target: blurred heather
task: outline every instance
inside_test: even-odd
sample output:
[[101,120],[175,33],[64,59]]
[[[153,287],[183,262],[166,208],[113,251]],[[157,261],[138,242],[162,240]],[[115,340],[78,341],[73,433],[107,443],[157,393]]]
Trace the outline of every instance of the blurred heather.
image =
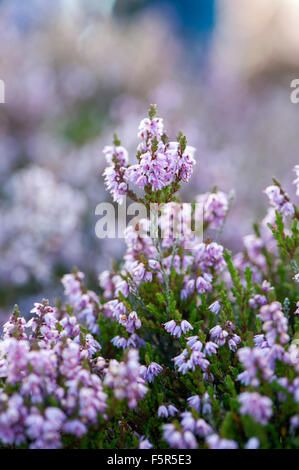
[[299,107],[290,102],[290,81],[299,77],[299,2],[288,0],[223,0],[127,1],[31,0],[26,2],[1,0],[0,5],[0,77],[6,85],[5,103],[0,106],[0,309],[5,316],[16,301],[26,308],[44,294],[53,299],[61,291],[59,278],[75,266],[88,274],[91,283],[96,284],[97,274],[123,253],[123,240],[99,241],[95,235],[95,206],[108,197],[104,191],[102,172],[105,165],[101,150],[111,139],[115,128],[120,138],[125,134],[129,152],[136,147],[136,125],[150,103],[157,103],[170,131],[179,128],[185,132],[189,142],[197,148],[198,162],[195,173],[184,194],[186,202],[215,186],[224,191],[235,190],[236,196],[223,237],[227,245],[234,250],[240,249],[242,239],[251,229],[252,222],[262,217],[267,203],[262,191],[273,174],[292,192],[288,182],[292,180],[291,169],[297,163]]

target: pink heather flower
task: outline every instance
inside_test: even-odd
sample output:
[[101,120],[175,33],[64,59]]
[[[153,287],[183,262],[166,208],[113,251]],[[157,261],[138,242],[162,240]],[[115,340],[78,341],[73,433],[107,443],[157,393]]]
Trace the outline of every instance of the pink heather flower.
[[211,312],[216,314],[216,316],[219,312],[221,308],[220,302],[218,300],[214,302],[208,307]]
[[295,212],[293,204],[288,201],[285,196],[281,191],[279,187],[275,185],[271,185],[273,186],[268,186],[264,191],[264,192],[267,196],[269,199],[271,205],[277,210],[282,213],[284,217],[291,216],[293,216]]
[[237,346],[235,342],[234,342],[231,338],[228,342],[229,349],[234,352],[237,350]]
[[182,418],[181,423],[182,428],[186,431],[189,431],[199,436],[200,437],[205,437],[210,434],[214,432],[213,431],[210,425],[204,420],[195,418],[191,412],[184,412],[180,414]]
[[163,426],[163,432],[164,438],[171,448],[182,449],[194,449],[198,447],[197,442],[195,437],[192,432],[188,431],[177,430],[174,424],[170,423]]
[[284,197],[279,187],[275,185],[271,185],[273,186],[268,186],[263,192],[266,194],[269,199],[270,203],[275,207],[277,207],[281,206],[284,202]]
[[202,419],[198,419],[197,421],[196,419],[195,430],[195,434],[196,434],[201,437],[205,437],[213,433],[213,429],[212,428],[206,421]]
[[191,324],[186,320],[182,320],[181,324],[180,326],[183,333],[184,334],[185,334],[189,331],[194,329],[193,328]]
[[99,297],[92,291],[86,291],[81,284],[84,278],[84,274],[80,272],[73,274],[64,275],[61,281],[65,290],[65,294],[68,298],[68,302],[73,308],[75,313],[78,317],[79,320],[84,322],[90,330],[91,333],[99,333],[98,321],[99,309]]
[[132,276],[135,282],[140,282],[144,278],[145,272],[145,265],[144,267],[143,263],[139,263],[136,261],[132,267]]
[[186,411],[180,414],[181,418],[181,424],[182,428],[186,431],[186,430],[190,431],[194,433],[195,432],[196,424],[196,419],[193,415],[192,412],[188,412]]
[[179,338],[183,332],[184,335],[188,331],[193,329],[192,325],[186,320],[182,320],[181,324],[179,325],[173,320],[167,321],[164,325],[165,330],[173,336]]
[[152,383],[154,379],[154,377],[158,376],[159,374],[163,369],[164,368],[155,362],[152,362],[147,368],[146,375],[145,379],[150,383]]
[[144,140],[152,136],[161,137],[163,133],[163,119],[158,117],[154,117],[153,119],[147,118],[145,118],[140,122],[139,129],[138,137]]
[[260,445],[260,444],[259,440],[255,437],[251,437],[253,438],[250,438],[247,442],[245,446],[245,449],[258,449]]
[[281,304],[278,302],[272,302],[271,304],[262,306],[260,310],[260,315],[263,321],[263,329],[266,333],[266,337],[269,344],[271,347],[277,341],[283,345],[289,342],[288,327],[288,323],[287,319],[281,310]]
[[[226,265],[225,261],[223,257],[223,247],[215,242],[207,243],[200,243],[197,247],[195,253],[195,259],[198,263],[200,268],[203,272],[208,272],[212,267],[218,274],[222,271]],[[211,282],[212,278],[208,281]]]
[[204,371],[208,368],[210,364],[208,360],[205,358],[204,354],[199,351],[195,350],[196,351],[192,351],[190,358],[187,364],[190,371],[191,370],[195,370],[196,366],[198,366],[200,367],[202,371]]
[[207,415],[212,413],[212,409],[211,400],[209,395],[208,392],[205,392],[202,398],[202,413],[203,415]]
[[148,261],[149,267],[154,270],[160,270],[161,268],[160,264],[157,260],[151,259],[149,260]]
[[255,346],[262,349],[265,348],[269,348],[269,344],[266,339],[264,335],[265,334],[254,335],[254,342]]
[[177,326],[175,321],[173,320],[169,320],[171,321],[166,322],[164,325],[165,330],[172,335],[174,335],[175,330]]
[[295,274],[296,275],[292,278],[298,283],[299,283],[299,273]]
[[113,300],[107,302],[104,309],[105,315],[109,317],[118,320],[120,316],[127,315],[127,310],[124,304],[117,299],[113,299]]
[[142,399],[147,392],[147,387],[145,386],[145,382],[140,373],[139,355],[138,350],[130,349],[127,356],[126,362],[119,362],[113,359],[109,363],[104,380],[104,384],[108,387],[114,389],[114,394],[117,399],[127,399],[129,408],[132,409],[136,408],[138,401]]
[[168,410],[169,416],[173,416],[171,417],[176,416],[174,415],[178,413],[178,410],[174,405],[170,404],[169,406],[168,404]]
[[202,347],[202,343],[198,340],[198,336],[191,336],[187,338],[187,345],[190,349],[195,350],[201,351]]
[[161,418],[168,418],[169,414],[167,406],[163,405],[160,405],[158,409],[158,417]]
[[173,360],[175,364],[176,368],[177,366],[180,373],[181,372],[184,374],[188,371],[190,366],[188,358],[188,350],[186,349],[184,349],[181,354],[173,358]]
[[6,338],[14,337],[18,339],[19,340],[25,340],[27,339],[27,335],[25,331],[27,323],[25,319],[22,317],[16,312],[14,312],[10,317],[8,321],[3,325],[3,339],[8,339]]
[[266,305],[267,303],[267,299],[264,295],[258,294],[253,297],[254,298],[249,299],[249,306],[252,308],[257,308],[261,306],[262,305]]
[[128,153],[126,149],[124,147],[120,146],[116,146],[112,145],[114,146],[105,146],[103,150],[106,160],[109,165],[114,165],[113,158],[117,160],[120,166],[124,166],[128,164]]
[[193,168],[196,163],[194,156],[196,149],[193,147],[187,145],[185,150],[183,154],[178,160],[178,169],[179,175],[184,182],[188,182],[192,175],[193,169]]
[[226,326],[229,330],[234,331],[236,330],[234,329],[236,329],[234,325],[231,321],[227,321],[226,324]]
[[218,345],[215,343],[210,341],[208,342],[207,342],[204,348],[204,354],[208,356],[211,356],[213,354],[217,354]]
[[297,429],[299,426],[299,416],[298,414],[293,416],[292,416],[290,420],[290,425],[291,429]]
[[248,392],[244,392],[239,395],[238,399],[241,405],[240,412],[243,416],[246,414],[252,416],[255,420],[261,424],[266,425],[272,415],[272,402],[270,398],[263,396],[258,393],[254,392],[252,393]]
[[206,439],[206,442],[209,448],[212,449],[237,449],[238,445],[235,441],[226,439],[222,439],[216,434],[211,434],[213,435],[209,435]]
[[228,198],[226,194],[220,191],[214,193],[208,193],[197,196],[196,201],[203,204],[204,218],[204,222],[208,223],[211,228],[216,229],[220,228],[227,214],[228,208]]
[[114,287],[115,285],[114,291],[116,296],[120,295],[118,294],[120,293],[125,297],[127,297],[129,294],[129,287],[127,282],[121,278],[120,277],[114,276],[113,279]]
[[262,289],[264,292],[268,292],[274,289],[271,285],[269,281],[265,280],[262,283]]
[[63,428],[64,433],[75,435],[75,436],[80,438],[81,437],[87,433],[87,428],[84,423],[80,420],[78,419],[74,419],[76,420],[70,420],[64,423]]
[[228,333],[225,329],[224,331],[220,325],[217,325],[211,329],[210,332],[211,337],[212,341],[216,343],[218,346],[222,346],[225,344]]
[[211,285],[212,280],[212,276],[210,274],[204,273],[203,276],[199,276],[196,280],[196,288],[199,294],[203,294],[206,293],[211,292],[212,288],[212,283]]
[[144,345],[145,344],[143,340],[135,333],[131,334],[127,339],[122,337],[118,335],[111,340],[111,342],[115,347],[125,349],[129,348],[131,346],[134,348],[140,347]]
[[197,395],[193,395],[195,396],[192,396],[187,399],[188,405],[192,408],[193,408],[198,412],[200,411],[200,407],[201,403],[200,397]]
[[184,443],[185,443],[185,447],[184,448],[196,449],[198,446],[195,436],[189,431],[185,431],[183,435]]
[[118,348],[126,349],[127,347],[127,341],[126,339],[119,336],[115,336],[111,341],[114,346]]
[[267,349],[253,348],[244,347],[237,352],[239,360],[245,369],[245,371],[241,373],[237,376],[237,380],[240,380],[244,385],[249,386],[247,385],[258,386],[260,382],[258,376],[259,371],[265,379],[268,380],[273,376],[273,372],[270,367],[267,356]]
[[243,242],[247,252],[249,259],[259,266],[263,270],[266,262],[265,257],[262,252],[262,248],[264,247],[264,243],[262,239],[257,237],[256,235],[251,234],[243,237]]
[[139,445],[139,449],[151,449],[153,447],[149,440],[147,439],[143,436],[140,438]]
[[114,201],[122,205],[123,200],[128,188],[127,184],[124,180],[123,171],[124,170],[110,166],[105,169],[103,173],[105,185],[107,189],[111,194]]
[[181,296],[182,300],[185,300],[188,296],[194,292],[195,284],[195,280],[193,279],[189,279],[186,276],[185,287],[181,292]]
[[164,187],[171,183],[172,178],[169,172],[167,172],[167,161],[166,157],[161,148],[153,158],[152,152],[147,152],[141,155],[139,167],[137,168],[137,172],[138,178],[135,177],[135,183],[140,186],[144,187],[146,183],[151,185],[153,191],[161,190]]
[[118,320],[122,325],[126,327],[126,330],[130,333],[134,333],[135,329],[140,329],[141,327],[141,321],[135,311],[132,311],[128,316],[124,315],[120,315]]

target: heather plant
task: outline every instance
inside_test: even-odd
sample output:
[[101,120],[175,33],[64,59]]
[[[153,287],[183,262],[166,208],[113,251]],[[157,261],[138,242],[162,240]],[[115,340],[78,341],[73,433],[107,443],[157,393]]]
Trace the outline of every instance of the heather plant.
[[[169,140],[155,106],[151,106],[148,117],[141,121],[138,134],[140,140],[135,163],[129,164],[128,154],[116,135],[113,144],[104,148],[108,166],[104,172],[106,186],[115,202],[121,204],[125,196],[145,206],[149,212],[152,204],[167,204],[171,217],[166,218],[162,211],[157,214],[158,234],[166,227],[167,237],[149,235],[150,218],[127,227],[125,235],[126,249],[123,260],[99,275],[99,292],[87,290],[83,272],[76,270],[62,278],[67,303],[59,302],[53,307],[45,300],[35,304],[32,317],[27,323],[16,307],[5,327],[0,347],[1,392],[0,399],[0,439],[4,447],[57,448],[164,448],[189,449],[204,448],[219,449],[298,448],[299,409],[298,286],[299,279],[298,254],[299,235],[298,226],[299,211],[276,179],[265,191],[271,204],[264,221],[254,226],[254,233],[245,237],[243,251],[233,255],[221,245],[221,235],[231,204],[231,197],[216,188],[195,198],[203,207],[203,238],[184,225],[184,233],[177,236],[170,223],[185,216],[180,210],[179,188],[192,177],[196,153],[181,132],[175,141]],[[298,194],[298,166],[296,166],[296,185]]]

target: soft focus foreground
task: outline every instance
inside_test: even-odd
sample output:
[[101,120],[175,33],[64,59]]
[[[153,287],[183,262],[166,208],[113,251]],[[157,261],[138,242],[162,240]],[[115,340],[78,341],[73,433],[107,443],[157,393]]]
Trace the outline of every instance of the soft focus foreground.
[[[3,446],[39,448],[164,448],[189,449],[202,448],[221,449],[298,448],[299,406],[299,365],[297,288],[299,280],[298,256],[299,234],[298,228],[299,210],[277,180],[265,189],[270,206],[263,222],[256,225],[253,233],[245,237],[243,251],[233,256],[219,243],[230,206],[227,194],[216,190],[197,196],[204,204],[204,242],[191,234],[175,239],[170,229],[168,239],[142,237],[139,230],[149,225],[146,219],[126,229],[126,251],[121,261],[99,275],[100,295],[86,287],[83,273],[77,270],[62,277],[67,303],[58,301],[53,308],[46,300],[35,304],[32,317],[27,323],[17,307],[4,327],[4,337],[0,344],[0,364],[2,392],[0,396],[0,439]],[[180,185],[190,180],[196,163],[195,150],[180,132],[176,141],[170,141],[155,107],[151,106],[148,117],[141,121],[138,132],[139,143],[135,160],[129,163],[127,151],[115,135],[113,145],[104,148],[107,164],[104,174],[106,185],[114,200],[120,203],[125,195],[146,205],[154,202],[170,204],[178,200]],[[297,164],[294,185],[299,195],[299,168]]]
[[[296,18],[299,10],[296,2],[264,1],[243,2],[238,9],[234,0],[216,3],[214,28],[205,42],[195,35],[184,42],[179,27],[173,27],[165,10],[149,8],[122,16],[121,2],[101,1],[97,10],[92,10],[90,1],[54,2],[35,2],[25,11],[17,1],[1,2],[1,78],[6,84],[6,99],[0,110],[1,151],[0,166],[0,310],[5,319],[14,302],[18,302],[28,320],[31,305],[36,298],[49,297],[52,303],[60,293],[59,278],[75,266],[86,273],[92,288],[96,289],[98,272],[111,265],[111,257],[120,261],[124,247],[121,240],[98,240],[94,230],[96,219],[94,212],[97,204],[106,199],[103,182],[99,175],[106,165],[100,151],[115,131],[125,136],[130,156],[136,144],[135,126],[150,102],[159,102],[161,112],[167,118],[169,134],[173,138],[183,128],[197,151],[193,179],[181,188],[183,201],[190,201],[200,193],[205,194],[216,185],[219,194],[235,191],[235,203],[231,203],[229,221],[223,229],[222,239],[235,254],[242,248],[242,238],[250,230],[251,222],[262,219],[267,199],[260,193],[274,174],[292,194],[289,171],[297,162],[298,109],[290,100],[290,82],[298,66]],[[188,28],[188,18],[184,18],[184,35]],[[127,1],[128,7],[136,2]]]

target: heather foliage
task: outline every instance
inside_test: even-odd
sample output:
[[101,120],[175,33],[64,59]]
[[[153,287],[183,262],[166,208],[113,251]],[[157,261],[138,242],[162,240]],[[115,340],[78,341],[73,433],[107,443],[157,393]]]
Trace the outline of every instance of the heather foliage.
[[[99,276],[99,293],[86,289],[83,272],[75,271],[62,279],[67,300],[52,307],[45,301],[35,304],[32,317],[27,323],[16,307],[5,327],[0,349],[1,393],[0,398],[0,439],[3,446],[39,448],[74,447],[89,448],[294,448],[299,446],[299,368],[297,288],[299,280],[298,255],[298,209],[275,179],[274,184],[264,190],[271,203],[265,219],[254,227],[254,233],[245,237],[243,252],[233,255],[220,244],[223,225],[227,220],[231,198],[217,189],[196,198],[203,204],[203,241],[187,229],[182,237],[176,237],[169,226],[167,238],[143,237],[141,230],[148,229],[149,221],[145,219],[126,229],[126,251],[121,262]],[[149,208],[151,203],[169,203],[173,219],[181,217],[174,202],[179,200],[179,185],[190,180],[195,162],[195,149],[189,146],[184,135],[180,133],[176,141],[170,141],[164,130],[163,122],[152,105],[148,116],[139,124],[137,161],[129,165],[128,153],[116,136],[113,145],[103,149],[108,165],[104,173],[106,185],[116,203],[121,203],[125,195]],[[169,223],[159,214],[160,229]],[[298,186],[298,166],[294,183]]]

